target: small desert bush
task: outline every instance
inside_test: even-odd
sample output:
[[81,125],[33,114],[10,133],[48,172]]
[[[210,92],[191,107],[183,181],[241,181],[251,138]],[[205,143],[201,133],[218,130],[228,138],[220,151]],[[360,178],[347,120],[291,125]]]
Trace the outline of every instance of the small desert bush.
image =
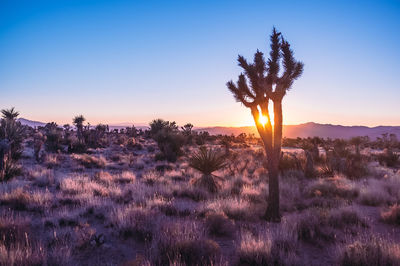
[[303,158],[296,154],[290,153],[282,153],[279,163],[279,169],[282,173],[289,170],[298,170],[302,171],[303,169],[302,165],[305,163]]
[[397,165],[399,161],[399,155],[395,153],[390,149],[385,149],[383,153],[379,154],[377,157],[379,164],[390,167],[393,167]]
[[102,156],[97,157],[92,155],[84,154],[76,154],[72,155],[72,157],[79,162],[79,163],[87,168],[103,168],[105,167],[107,163],[105,158]]
[[205,226],[208,234],[212,236],[223,237],[231,237],[234,235],[235,229],[234,224],[225,214],[221,213],[210,213],[206,215],[205,222]]
[[396,204],[392,206],[388,210],[381,213],[381,219],[386,223],[397,225],[400,225],[400,205]]
[[400,265],[400,245],[398,244],[391,243],[383,239],[374,238],[368,239],[357,240],[347,246],[339,252],[339,264],[345,266],[352,266],[375,265]]
[[346,158],[346,162],[345,166],[344,173],[348,178],[353,179],[358,179],[366,176],[368,173],[367,163],[363,156],[358,154],[349,154]]

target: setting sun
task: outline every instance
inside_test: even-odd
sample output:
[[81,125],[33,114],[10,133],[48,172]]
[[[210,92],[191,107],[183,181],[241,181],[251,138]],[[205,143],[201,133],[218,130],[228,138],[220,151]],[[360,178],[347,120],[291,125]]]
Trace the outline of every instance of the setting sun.
[[259,120],[258,122],[264,126],[268,121],[268,118],[266,116],[262,115],[260,115]]

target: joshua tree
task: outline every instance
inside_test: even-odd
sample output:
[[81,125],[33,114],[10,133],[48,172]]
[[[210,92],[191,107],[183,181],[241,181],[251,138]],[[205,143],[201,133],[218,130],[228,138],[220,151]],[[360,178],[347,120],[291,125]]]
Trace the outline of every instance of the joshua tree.
[[[286,93],[291,87],[293,83],[303,73],[303,63],[295,60],[289,44],[274,27],[270,37],[271,43],[270,57],[266,62],[263,53],[257,50],[254,56],[254,63],[248,63],[245,58],[239,55],[238,59],[239,65],[244,69],[244,73],[240,74],[237,83],[230,81],[227,84],[228,89],[231,91],[237,101],[250,109],[267,155],[267,167],[269,175],[269,186],[268,207],[265,215],[267,220],[280,222],[279,199],[279,171],[278,167],[281,150],[282,132],[282,100]],[[274,123],[270,120],[269,103],[271,100],[273,104]],[[281,64],[283,67],[283,73],[279,75]]]
[[199,178],[194,181],[194,185],[202,187],[213,193],[217,192],[219,188],[219,185],[216,179],[217,177],[211,173],[222,168],[225,166],[225,161],[226,157],[222,154],[218,152],[211,149],[207,149],[207,148],[203,146],[189,158],[189,165],[193,168],[201,172],[203,175]]
[[183,135],[188,136],[190,136],[192,133],[193,124],[189,123],[186,124],[182,127],[181,127],[183,134]]
[[75,116],[73,120],[73,124],[76,126],[77,130],[77,135],[80,142],[82,142],[83,136],[82,131],[83,133],[83,123],[86,119],[82,116],[84,115],[78,115],[80,116]]

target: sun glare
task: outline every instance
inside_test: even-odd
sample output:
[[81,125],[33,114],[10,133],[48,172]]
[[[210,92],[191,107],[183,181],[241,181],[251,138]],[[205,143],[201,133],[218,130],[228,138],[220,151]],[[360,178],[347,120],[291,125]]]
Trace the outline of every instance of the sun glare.
[[259,116],[259,121],[258,121],[261,125],[265,126],[268,121],[268,118],[266,116],[262,115]]

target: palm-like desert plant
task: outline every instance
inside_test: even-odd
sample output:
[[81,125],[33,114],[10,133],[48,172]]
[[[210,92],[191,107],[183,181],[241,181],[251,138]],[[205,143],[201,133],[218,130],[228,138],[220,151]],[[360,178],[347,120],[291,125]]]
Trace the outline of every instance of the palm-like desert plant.
[[2,115],[4,119],[10,120],[14,120],[19,116],[19,112],[14,110],[16,109],[13,107],[9,109],[5,109],[1,110]]
[[205,188],[211,192],[214,193],[218,191],[219,187],[218,181],[215,179],[219,177],[217,177],[212,174],[213,172],[218,170],[222,168],[227,164],[225,164],[226,156],[216,151],[211,149],[207,149],[207,148],[203,146],[189,158],[189,165],[193,168],[199,171],[203,174],[200,178],[194,180],[193,184],[201,187]]
[[22,144],[24,137],[24,127],[16,119],[19,113],[12,108],[10,109],[5,109],[1,110],[3,118],[0,122],[0,180],[5,180],[10,178],[18,172],[17,162],[22,153]]
[[[240,74],[236,84],[232,81],[227,82],[227,86],[237,101],[250,109],[259,133],[264,145],[267,156],[267,165],[269,176],[269,186],[268,207],[265,215],[268,220],[275,221],[280,221],[279,200],[279,160],[281,151],[282,137],[282,124],[283,120],[282,109],[282,101],[287,92],[291,87],[293,83],[303,73],[303,63],[296,61],[289,44],[274,28],[270,38],[271,40],[271,50],[269,59],[265,60],[262,52],[257,51],[254,56],[254,63],[248,63],[244,57],[240,56],[238,58],[239,66],[244,69],[244,74]],[[268,108],[271,100],[273,104],[274,124],[272,129],[271,115]],[[284,71],[280,74],[281,64]]]

